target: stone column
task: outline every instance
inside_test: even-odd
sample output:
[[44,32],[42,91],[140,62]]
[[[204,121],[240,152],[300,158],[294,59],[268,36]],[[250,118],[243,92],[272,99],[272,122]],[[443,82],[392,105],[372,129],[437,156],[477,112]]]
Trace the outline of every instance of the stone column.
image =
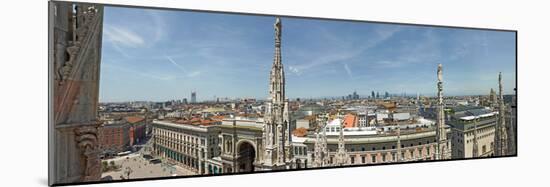
[[51,168],[49,184],[69,183],[100,180],[101,170],[99,156],[100,151],[98,138],[98,128],[101,123],[97,118],[98,97],[99,93],[99,71],[101,55],[101,46],[103,7],[99,5],[79,3],[57,2],[50,2],[50,13],[49,17],[51,25],[49,29],[50,37],[49,62],[49,69],[52,76],[49,81],[50,93],[50,119],[49,127],[50,159]]

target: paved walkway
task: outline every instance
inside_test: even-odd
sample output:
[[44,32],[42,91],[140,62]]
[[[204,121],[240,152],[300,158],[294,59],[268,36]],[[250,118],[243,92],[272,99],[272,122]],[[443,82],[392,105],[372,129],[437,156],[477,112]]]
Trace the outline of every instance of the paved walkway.
[[159,177],[175,176],[190,175],[195,175],[195,173],[189,170],[182,167],[164,163],[152,164],[147,160],[143,158],[141,154],[136,153],[128,155],[111,159],[102,160],[102,162],[105,161],[109,162],[114,161],[116,165],[123,165],[119,170],[102,173],[102,180],[120,180],[127,177],[125,173],[127,167],[131,168],[132,172],[130,175],[130,179],[142,178]]

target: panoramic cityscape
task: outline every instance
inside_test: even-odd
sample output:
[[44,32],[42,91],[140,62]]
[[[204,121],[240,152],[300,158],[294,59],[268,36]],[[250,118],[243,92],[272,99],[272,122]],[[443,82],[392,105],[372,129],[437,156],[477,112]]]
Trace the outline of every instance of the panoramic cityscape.
[[100,5],[58,3],[55,11],[71,13],[56,17],[56,34],[56,50],[67,51],[68,57],[56,54],[55,106],[56,137],[74,140],[77,144],[60,142],[66,147],[55,148],[54,155],[73,151],[82,165],[70,165],[70,155],[56,157],[56,181],[62,183],[236,173],[330,167],[510,156],[516,155],[516,116],[515,33],[497,31],[310,19],[114,7],[104,7]]

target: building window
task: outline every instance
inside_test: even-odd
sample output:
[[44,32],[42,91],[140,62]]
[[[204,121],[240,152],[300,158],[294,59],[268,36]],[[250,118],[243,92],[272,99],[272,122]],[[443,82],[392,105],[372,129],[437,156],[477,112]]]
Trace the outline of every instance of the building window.
[[362,163],[366,163],[365,156],[361,156]]
[[371,158],[372,163],[376,163],[376,156],[374,155],[372,155]]
[[354,156],[350,156],[351,162],[353,165],[355,162],[355,157]]

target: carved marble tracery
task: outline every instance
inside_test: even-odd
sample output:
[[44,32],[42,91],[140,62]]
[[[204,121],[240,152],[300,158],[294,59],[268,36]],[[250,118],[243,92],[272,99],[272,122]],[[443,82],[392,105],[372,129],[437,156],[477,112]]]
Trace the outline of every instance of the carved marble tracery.
[[[64,80],[70,77],[74,65],[78,54],[81,49],[81,45],[87,45],[84,44],[86,36],[88,35],[93,23],[98,21],[98,19],[95,19],[98,11],[94,6],[83,6],[75,5],[76,12],[71,18],[72,36],[72,41],[68,41],[68,47],[66,47],[66,52],[69,57],[67,61],[57,70],[58,74],[57,78],[60,85],[64,83]],[[80,10],[84,8],[86,10]]]
[[84,174],[82,177],[82,181],[91,181],[99,179],[101,175],[100,165],[98,155],[100,151],[98,144],[98,131],[96,127],[85,126],[75,129],[75,132],[77,144],[80,150],[81,154],[80,158],[81,162],[85,167],[82,167],[82,173]]
[[50,124],[50,132],[52,132],[52,159],[51,182],[58,184],[91,181],[100,181],[101,173],[99,155],[101,151],[98,145],[98,129],[101,123],[97,118],[97,111],[99,91],[99,71],[101,56],[103,9],[101,5],[81,3],[57,2],[50,2],[50,20],[53,24],[50,31],[53,42],[50,61],[53,75],[52,80],[53,93],[52,98],[52,114],[53,124]]

